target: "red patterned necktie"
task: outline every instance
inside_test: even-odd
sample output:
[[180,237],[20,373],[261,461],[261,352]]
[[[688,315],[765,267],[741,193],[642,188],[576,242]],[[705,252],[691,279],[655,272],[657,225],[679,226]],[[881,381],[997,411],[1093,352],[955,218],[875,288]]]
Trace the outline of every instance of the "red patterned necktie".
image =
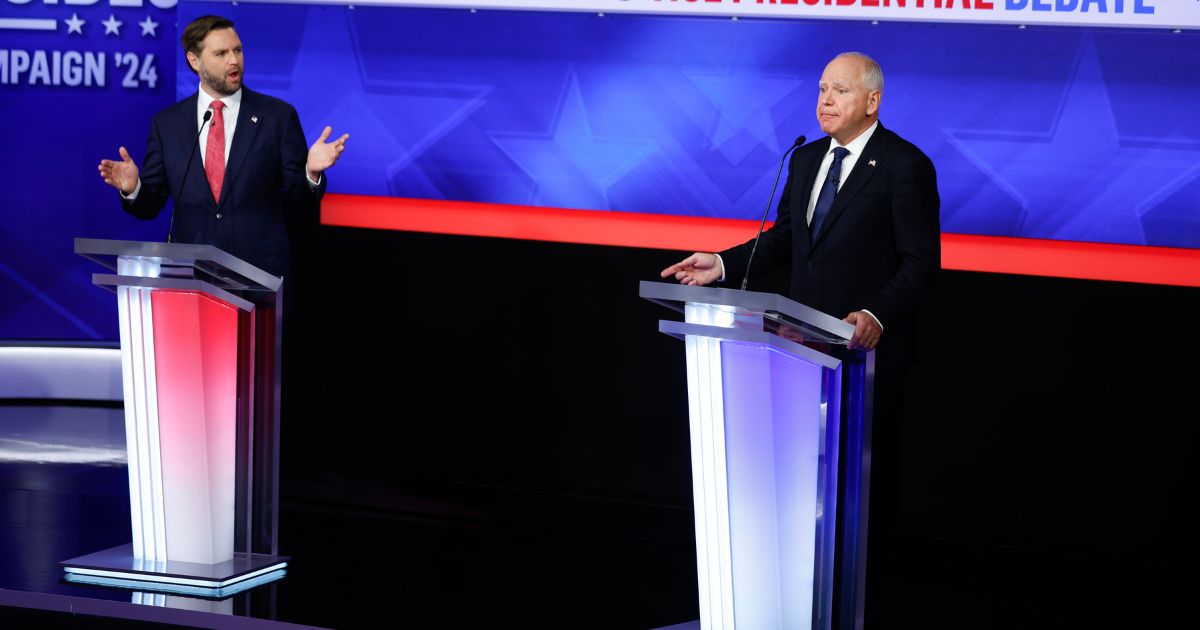
[[205,168],[206,176],[215,200],[219,202],[225,171],[225,136],[223,115],[224,103],[219,100],[213,100],[212,105],[214,113],[207,140],[205,158]]

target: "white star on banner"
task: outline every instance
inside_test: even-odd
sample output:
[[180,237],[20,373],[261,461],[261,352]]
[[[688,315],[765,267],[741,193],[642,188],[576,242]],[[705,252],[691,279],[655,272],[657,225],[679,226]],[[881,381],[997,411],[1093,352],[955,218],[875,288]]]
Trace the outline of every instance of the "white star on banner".
[[156,37],[156,30],[158,23],[152,20],[148,14],[144,21],[138,23],[142,30],[141,34],[145,37],[146,36]]
[[77,13],[73,13],[70,19],[64,20],[64,22],[68,27],[68,34],[73,33],[77,33],[82,35],[82,27],[87,21],[78,18]]
[[119,36],[119,28],[122,26],[123,22],[116,20],[114,15],[110,14],[108,19],[101,22],[104,26],[106,35],[111,34]]

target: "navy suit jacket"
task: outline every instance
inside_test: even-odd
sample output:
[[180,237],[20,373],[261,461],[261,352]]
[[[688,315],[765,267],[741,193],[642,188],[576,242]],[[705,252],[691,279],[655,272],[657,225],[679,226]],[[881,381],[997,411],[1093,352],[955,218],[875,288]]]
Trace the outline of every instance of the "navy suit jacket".
[[[787,182],[778,206],[776,224],[763,234],[752,263],[751,276],[782,266],[791,266],[789,298],[839,318],[862,308],[871,311],[885,327],[877,351],[877,369],[887,372],[904,371],[910,363],[915,342],[913,319],[918,304],[927,293],[940,266],[939,198],[933,164],[918,148],[880,125],[864,148],[848,178],[844,181],[815,240],[810,235],[805,216],[818,170],[831,142],[827,137],[798,148],[791,158]],[[727,282],[741,284],[753,240],[722,252]]]
[[169,197],[175,196],[174,242],[214,245],[274,275],[285,275],[290,263],[287,220],[316,217],[327,180],[324,176],[314,189],[306,178],[307,146],[296,110],[284,101],[243,88],[242,99],[219,201],[214,199],[206,179],[201,154],[204,148],[197,145],[197,94],[191,96],[163,110],[153,118],[146,153],[140,172],[142,187],[135,201],[123,201],[124,210],[142,219],[154,218],[161,210]]

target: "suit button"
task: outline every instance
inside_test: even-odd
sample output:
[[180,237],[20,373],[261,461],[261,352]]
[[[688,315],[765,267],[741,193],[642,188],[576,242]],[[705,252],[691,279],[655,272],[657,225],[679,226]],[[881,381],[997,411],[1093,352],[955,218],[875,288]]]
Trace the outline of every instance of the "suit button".
[[812,269],[813,267],[813,262],[811,261],[807,261],[807,267],[808,269]]
[[[223,218],[223,214],[219,213],[217,213],[216,216],[217,219],[221,219]],[[810,265],[811,267],[811,262]]]

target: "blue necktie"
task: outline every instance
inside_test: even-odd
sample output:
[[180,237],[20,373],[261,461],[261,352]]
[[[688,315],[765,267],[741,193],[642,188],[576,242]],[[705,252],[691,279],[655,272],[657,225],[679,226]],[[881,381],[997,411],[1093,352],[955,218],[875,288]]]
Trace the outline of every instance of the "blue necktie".
[[819,193],[810,225],[810,234],[815,241],[822,223],[832,207],[840,181],[842,160],[849,154],[848,150],[842,147],[838,147],[833,150],[834,158],[829,168],[827,178]]

